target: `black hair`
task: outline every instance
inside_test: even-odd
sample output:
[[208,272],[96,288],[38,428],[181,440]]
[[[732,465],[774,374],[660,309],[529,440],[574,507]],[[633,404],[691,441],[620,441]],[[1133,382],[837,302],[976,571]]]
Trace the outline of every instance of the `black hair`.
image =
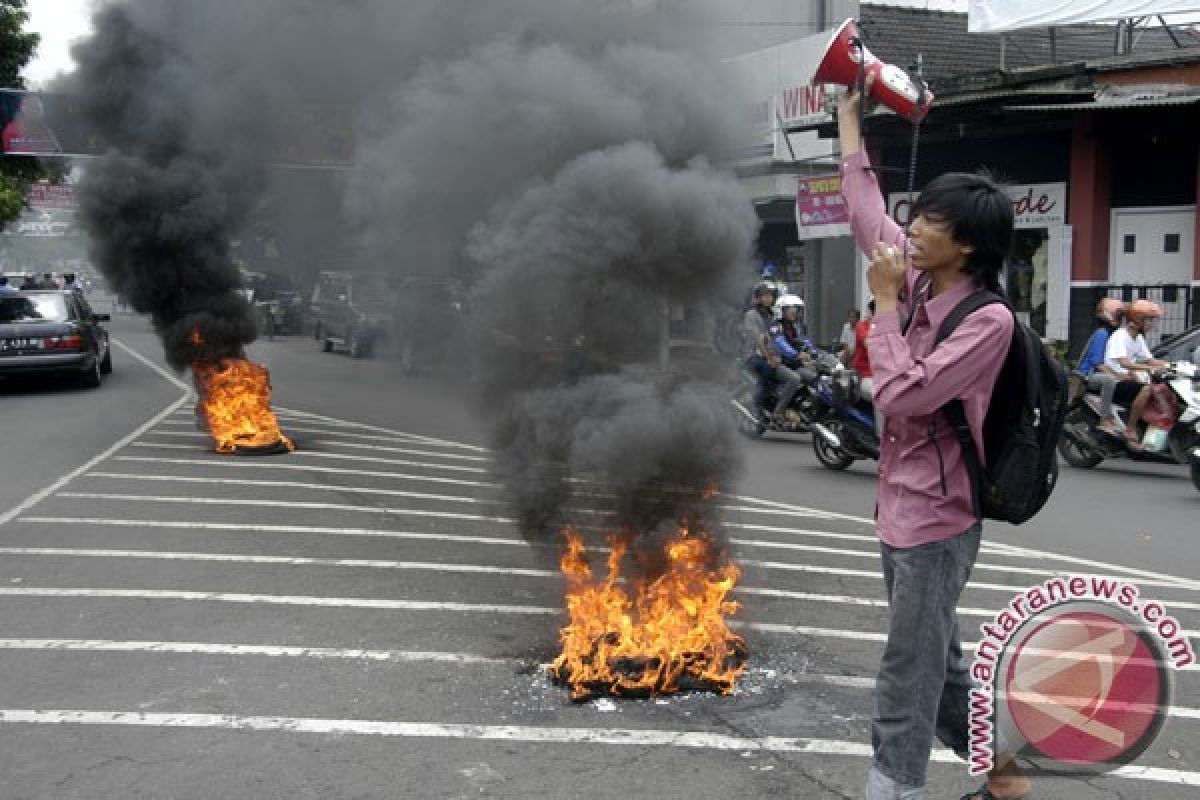
[[923,214],[948,225],[951,236],[957,242],[974,248],[967,256],[963,270],[970,275],[975,284],[1001,295],[999,277],[1012,243],[1014,220],[1012,201],[992,174],[983,171],[975,173],[946,173],[934,179],[922,190],[913,207],[911,218]]
[[874,315],[876,310],[876,306],[874,298],[873,298],[868,301],[867,307],[870,314]]

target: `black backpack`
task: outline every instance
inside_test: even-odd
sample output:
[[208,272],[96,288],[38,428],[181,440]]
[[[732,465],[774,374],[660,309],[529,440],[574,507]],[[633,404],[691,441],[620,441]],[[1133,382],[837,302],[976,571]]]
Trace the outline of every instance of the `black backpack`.
[[[972,484],[975,516],[1020,524],[1032,518],[1045,504],[1056,484],[1058,473],[1056,450],[1068,405],[1068,378],[1065,368],[1043,345],[1038,335],[1014,315],[1013,339],[995,385],[984,422],[983,435],[987,467],[982,470],[961,400],[957,398],[942,406],[960,441]],[[1005,297],[980,289],[960,302],[940,324],[935,346],[946,340],[970,313],[997,302],[1014,311]]]

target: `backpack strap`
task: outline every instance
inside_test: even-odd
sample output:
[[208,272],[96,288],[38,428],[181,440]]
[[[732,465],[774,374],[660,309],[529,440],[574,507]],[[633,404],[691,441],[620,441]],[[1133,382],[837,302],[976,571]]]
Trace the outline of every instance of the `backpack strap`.
[[[983,466],[977,451],[976,444],[965,415],[965,410],[961,398],[956,397],[944,404],[942,409],[953,429],[960,444],[971,484],[973,509],[976,517],[982,519]],[[939,327],[935,343],[935,347],[950,337],[962,321],[970,314],[986,306],[999,303],[1012,310],[1006,298],[987,290],[978,290],[962,300],[950,312]]]
[[926,294],[932,282],[931,276],[924,271],[914,283],[911,291],[906,298],[907,311],[901,320],[901,336],[906,335],[914,316],[919,298]]

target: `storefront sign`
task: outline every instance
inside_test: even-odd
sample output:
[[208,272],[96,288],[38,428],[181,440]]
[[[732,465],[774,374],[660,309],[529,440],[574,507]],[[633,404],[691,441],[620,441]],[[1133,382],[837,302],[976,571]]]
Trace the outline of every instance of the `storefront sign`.
[[[1014,214],[1014,224],[1016,229],[1042,228],[1064,225],[1066,221],[1066,183],[1051,183],[1049,184],[1030,184],[1007,186],[1006,190],[1013,202]],[[899,224],[904,225],[908,224],[909,204],[907,193],[891,193],[888,198],[889,211]]]
[[30,186],[26,193],[26,204],[33,209],[42,210],[50,209],[59,210],[75,210],[77,203],[73,185],[54,185],[37,183]]
[[850,231],[848,210],[842,195],[842,182],[839,174],[815,177],[802,177],[797,180],[796,207],[795,213],[799,240],[848,235]]

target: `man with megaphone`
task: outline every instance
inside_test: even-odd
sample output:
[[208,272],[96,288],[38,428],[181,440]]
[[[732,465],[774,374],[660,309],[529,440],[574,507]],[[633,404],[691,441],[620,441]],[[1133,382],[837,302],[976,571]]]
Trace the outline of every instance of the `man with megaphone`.
[[[1009,197],[988,175],[949,172],[931,181],[916,199],[908,232],[889,217],[875,174],[862,147],[860,91],[854,86],[839,100],[837,117],[842,155],[843,190],[856,242],[871,259],[867,278],[877,306],[867,341],[876,406],[886,421],[881,437],[877,522],[889,608],[889,630],[876,685],[876,713],[872,726],[873,764],[867,783],[867,800],[915,800],[925,797],[926,771],[935,736],[964,758],[969,751],[969,692],[973,685],[960,643],[956,606],[976,560],[982,531],[962,446],[941,408],[959,397],[977,452],[983,452],[983,423],[994,386],[1013,337],[1014,315],[1003,305],[988,305],[966,316],[945,341],[936,344],[938,328],[957,304],[982,287],[999,293],[999,277],[1013,232],[1013,209]],[[1022,798],[1031,784],[1010,761],[988,775],[988,783],[963,799]],[[874,74],[866,72],[863,93],[872,96]]]

